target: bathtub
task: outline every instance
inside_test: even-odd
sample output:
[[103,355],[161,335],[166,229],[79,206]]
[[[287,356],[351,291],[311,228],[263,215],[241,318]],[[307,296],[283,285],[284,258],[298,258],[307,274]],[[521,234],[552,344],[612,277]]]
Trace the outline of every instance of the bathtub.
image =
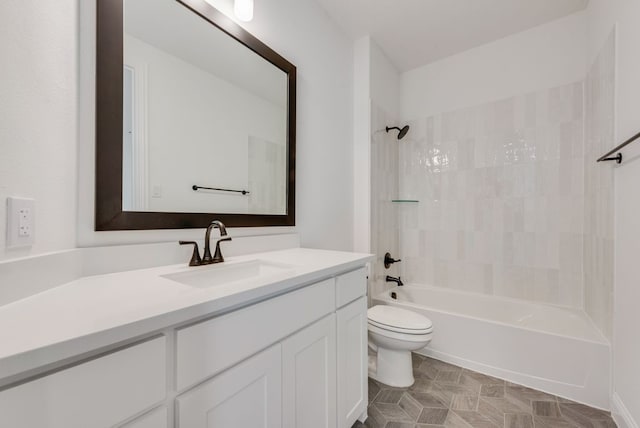
[[[583,311],[505,298],[471,293],[420,285],[404,285],[374,296],[372,303],[396,306],[423,314],[434,323],[433,339],[429,345],[417,352],[421,354],[602,409],[610,409],[610,345]],[[390,296],[395,292],[396,300]]]

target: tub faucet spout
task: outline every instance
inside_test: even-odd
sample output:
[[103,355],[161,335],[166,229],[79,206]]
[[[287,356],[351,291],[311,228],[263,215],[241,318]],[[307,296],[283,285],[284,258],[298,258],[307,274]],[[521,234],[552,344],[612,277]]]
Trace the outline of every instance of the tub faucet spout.
[[386,276],[386,282],[393,282],[397,284],[398,286],[402,286],[404,285],[400,277],[398,277]]

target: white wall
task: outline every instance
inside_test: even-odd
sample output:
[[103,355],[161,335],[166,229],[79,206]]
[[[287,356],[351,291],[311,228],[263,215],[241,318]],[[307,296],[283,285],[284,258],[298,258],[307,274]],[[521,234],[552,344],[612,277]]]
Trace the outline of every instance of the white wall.
[[403,73],[401,77],[401,117],[408,120],[486,103],[495,100],[575,82],[582,79],[585,73],[585,54],[586,18],[584,13],[577,13],[561,19],[456,55],[428,65]]
[[[35,0],[8,0],[0,2],[0,50],[4,54],[0,71],[0,260],[33,254],[72,248],[75,244],[76,197],[76,107],[77,1],[69,0],[43,3]],[[36,199],[35,244],[32,248],[9,250],[5,248],[6,216],[6,196],[22,196]]]
[[297,224],[303,246],[349,250],[353,247],[353,115],[352,111],[353,93],[353,59],[352,42],[327,15],[325,11],[313,0],[267,0],[257,2],[253,21],[245,26],[248,30],[298,67],[297,152]]
[[610,341],[612,336],[614,269],[614,173],[616,164],[612,162],[597,163],[597,159],[616,145],[615,134],[615,32],[611,31],[597,58],[589,67],[585,83],[584,168],[584,276],[584,310]]
[[372,99],[370,109],[370,130],[371,172],[370,176],[371,188],[371,201],[370,247],[368,251],[376,255],[369,276],[369,294],[371,298],[390,288],[394,284],[385,282],[386,275],[399,276],[402,266],[395,264],[390,269],[384,268],[384,255],[388,252],[395,258],[407,259],[399,250],[399,220],[404,212],[402,207],[391,201],[399,198],[399,144],[396,131],[387,133],[385,127],[395,122],[396,113],[389,113]]
[[[324,11],[312,0],[270,0],[257,2],[253,22],[243,25],[253,34],[298,67],[297,102],[297,226],[295,230],[301,233],[302,246],[348,250],[352,249],[353,201],[352,104],[353,94],[352,53],[351,42],[326,15]],[[202,230],[111,232],[93,232],[94,134],[93,104],[95,37],[95,3],[82,1],[81,6],[80,87],[79,182],[78,241],[81,246],[121,243],[161,241],[201,237]],[[232,235],[289,232],[290,228],[232,229]]]
[[[640,423],[640,347],[637,328],[640,323],[640,313],[637,308],[640,297],[640,288],[638,284],[638,256],[640,252],[640,200],[637,196],[640,179],[640,142],[636,142],[623,151],[625,162],[615,170],[615,270],[613,336],[613,389],[614,395],[613,410],[621,427],[636,426]],[[640,58],[637,53],[640,36],[640,0],[591,0],[587,13],[588,19],[588,46],[589,64],[593,60],[617,23],[616,138],[617,144],[640,131],[640,120],[638,116],[638,101],[640,97]]]
[[373,133],[382,130],[386,127],[374,125],[373,117],[377,109],[386,112],[386,125],[395,127],[399,112],[400,88],[400,75],[381,49],[368,35],[354,42],[354,201],[354,250],[365,252],[376,251],[371,234],[377,227],[372,224],[371,210],[376,208],[372,205],[372,168],[376,166],[372,156]]
[[398,259],[398,223],[399,207],[390,201],[399,198],[398,190],[398,163],[399,143],[396,129],[387,133],[385,128],[406,125],[398,122],[400,95],[400,74],[378,45],[372,40],[370,44],[370,135],[369,139],[371,196],[370,212],[371,220],[369,232],[371,236],[369,251],[377,255],[370,276],[370,293],[373,297],[391,286],[384,281],[387,274],[398,276],[398,265],[393,266],[390,271],[384,268],[384,253],[389,252]]
[[371,79],[371,38],[367,36],[355,41],[354,46],[354,88],[353,111],[354,157],[354,192],[353,196],[354,206],[354,234],[354,251],[365,252],[371,251],[371,143],[370,136],[371,118],[370,105],[371,89],[370,85]]
[[[202,230],[111,232],[94,233],[94,145],[95,3],[91,1],[62,0],[45,4],[31,0],[8,0],[0,3],[0,45],[7,58],[0,70],[0,203],[4,205],[5,196],[13,195],[37,198],[36,245],[29,250],[7,251],[4,247],[6,215],[4,207],[0,208],[0,259],[10,258],[81,246],[121,243],[153,242],[202,237]],[[297,176],[297,228],[304,246],[348,250],[352,248],[353,203],[352,102],[353,95],[352,44],[313,0],[266,0],[256,3],[255,20],[246,25],[251,32],[298,67]],[[293,228],[257,228],[230,231],[235,235],[270,234],[289,231]]]
[[370,86],[371,100],[377,105],[395,118],[399,117],[400,109],[400,74],[378,45],[372,40],[370,44]]

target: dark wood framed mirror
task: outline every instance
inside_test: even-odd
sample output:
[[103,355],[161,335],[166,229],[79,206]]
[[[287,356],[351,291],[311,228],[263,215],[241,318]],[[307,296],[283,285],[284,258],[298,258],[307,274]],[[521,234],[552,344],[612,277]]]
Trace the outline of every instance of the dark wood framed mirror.
[[[296,67],[255,37],[203,0],[97,0],[96,138],[95,229],[99,231],[161,229],[204,228],[215,218],[232,227],[295,226]],[[150,65],[128,67],[128,55],[141,45],[156,58],[164,57],[162,66]],[[218,82],[216,87],[194,87],[177,88],[172,94],[163,93],[163,88],[175,86],[161,79],[170,69],[169,81],[195,85],[200,78]],[[220,53],[215,51],[213,39],[221,41]],[[211,77],[210,69],[218,69],[221,74]],[[188,94],[195,100],[192,112]],[[234,117],[218,117],[227,111]],[[157,26],[154,33],[149,27],[150,22]],[[255,81],[264,81],[263,87],[257,87]],[[136,64],[141,63],[137,57],[129,61]],[[275,83],[268,80],[266,75],[274,76]],[[144,146],[145,156],[139,154]]]

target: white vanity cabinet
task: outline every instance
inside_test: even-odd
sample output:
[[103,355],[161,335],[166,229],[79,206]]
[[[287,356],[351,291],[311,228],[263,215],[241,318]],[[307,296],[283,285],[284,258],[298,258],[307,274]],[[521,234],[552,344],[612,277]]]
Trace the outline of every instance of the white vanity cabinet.
[[335,282],[332,278],[290,292],[282,295],[179,330],[177,332],[177,388],[179,392],[234,365],[261,350],[279,341],[328,314],[335,311]]
[[[177,335],[177,383],[179,392],[184,391],[178,398],[178,428],[233,428],[245,426],[297,428],[350,428],[366,411],[367,384],[366,270],[359,269],[299,289],[275,298],[178,330]],[[274,347],[255,354],[270,344]]]
[[178,422],[180,428],[231,428],[235,427],[280,428],[282,424],[282,362],[281,345],[277,344],[244,361],[236,366],[223,372],[212,379],[177,398]]
[[106,428],[111,427],[151,408],[165,398],[166,390],[166,339],[161,337],[112,353],[22,384],[0,392],[0,426],[15,428]]
[[199,319],[164,328],[153,336],[135,344],[62,368],[35,379],[27,372],[23,380],[0,391],[0,425],[15,428],[211,428],[255,427],[260,428],[350,428],[356,419],[366,417],[367,391],[366,364],[366,271],[361,268],[344,273],[336,270],[332,277],[319,276],[257,302],[204,319]]
[[338,428],[350,428],[359,419],[364,422],[368,401],[368,344],[366,289],[366,270],[362,268],[336,277],[337,335],[337,404]]
[[338,414],[338,428],[350,428],[366,412],[368,401],[368,358],[367,343],[368,339],[367,322],[367,308],[366,297],[361,297],[337,311],[337,349],[338,361],[337,370],[338,388],[337,392]]
[[336,400],[336,315],[333,313],[283,341],[283,428],[331,428],[335,426],[337,401]]
[[332,313],[266,350],[217,375],[210,380],[188,391],[178,399],[179,428],[225,428],[244,427],[267,428],[331,428],[336,426],[336,315]]

